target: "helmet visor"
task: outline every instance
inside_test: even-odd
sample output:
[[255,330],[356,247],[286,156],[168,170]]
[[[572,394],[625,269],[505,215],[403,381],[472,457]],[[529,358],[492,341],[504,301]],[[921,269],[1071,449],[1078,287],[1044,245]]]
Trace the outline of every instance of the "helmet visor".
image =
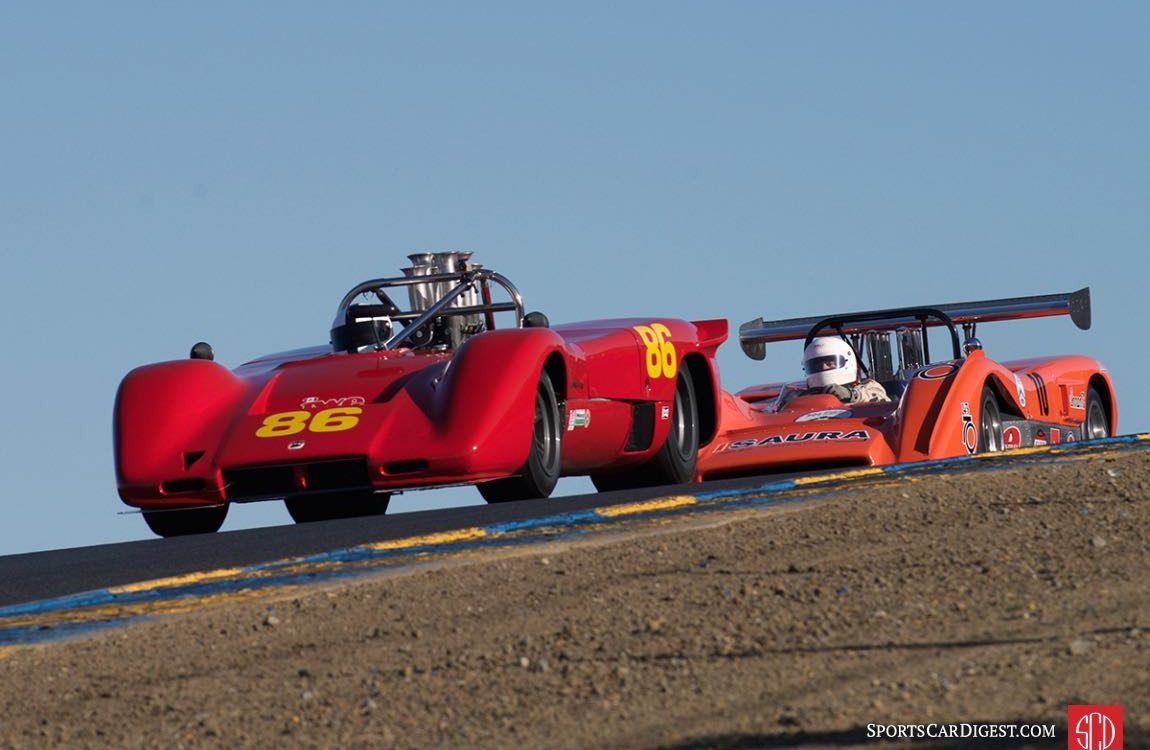
[[842,355],[828,355],[826,356],[815,357],[804,362],[804,371],[807,375],[811,375],[832,370],[843,368],[847,363],[846,357]]

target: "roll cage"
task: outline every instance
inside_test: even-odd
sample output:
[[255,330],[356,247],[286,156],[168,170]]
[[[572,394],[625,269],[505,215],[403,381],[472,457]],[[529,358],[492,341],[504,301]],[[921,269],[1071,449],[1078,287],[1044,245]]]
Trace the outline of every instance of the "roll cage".
[[[522,297],[516,287],[505,277],[489,269],[472,268],[453,272],[374,279],[359,283],[345,294],[338,307],[331,331],[331,343],[334,351],[354,352],[369,348],[379,351],[403,348],[455,349],[470,335],[496,328],[495,313],[513,312],[516,327],[522,327],[524,320]],[[405,311],[387,292],[402,289],[409,293],[411,304]],[[509,298],[508,302],[493,301],[493,287],[501,288]],[[357,298],[373,294],[377,303],[356,303]]]

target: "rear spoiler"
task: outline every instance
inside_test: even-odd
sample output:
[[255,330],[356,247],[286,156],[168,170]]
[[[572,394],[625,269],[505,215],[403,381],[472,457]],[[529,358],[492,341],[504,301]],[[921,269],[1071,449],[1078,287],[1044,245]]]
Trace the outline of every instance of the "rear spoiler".
[[828,328],[843,334],[896,330],[910,326],[937,326],[967,324],[1062,315],[1068,315],[1078,328],[1085,330],[1091,326],[1091,315],[1089,286],[1073,292],[1056,294],[918,307],[895,308],[821,317],[797,318],[766,322],[760,317],[742,324],[739,329],[740,344],[746,356],[758,360],[765,359],[765,343],[812,338],[820,330]]

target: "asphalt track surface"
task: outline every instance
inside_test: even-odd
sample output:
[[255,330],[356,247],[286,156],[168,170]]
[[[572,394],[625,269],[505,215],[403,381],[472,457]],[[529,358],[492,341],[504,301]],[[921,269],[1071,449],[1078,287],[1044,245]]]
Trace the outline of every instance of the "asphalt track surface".
[[756,488],[768,482],[830,473],[834,471],[782,474],[551,498],[490,505],[469,506],[294,525],[281,526],[21,554],[0,557],[0,607],[137,582],[221,568],[240,567],[278,559],[308,555],[368,543],[395,540],[413,536],[536,518],[548,515],[600,508],[673,495]]

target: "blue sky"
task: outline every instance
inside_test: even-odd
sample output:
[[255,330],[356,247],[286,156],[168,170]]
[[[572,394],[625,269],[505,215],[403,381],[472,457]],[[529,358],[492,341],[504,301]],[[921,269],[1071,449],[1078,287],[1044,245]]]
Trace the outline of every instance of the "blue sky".
[[[1123,433],[1150,429],[1141,319],[1150,235],[1150,99],[1147,95],[1149,6],[1142,3],[611,3],[558,7],[535,3],[123,3],[7,3],[0,15],[0,241],[5,261],[0,297],[6,355],[0,378],[6,428],[0,432],[5,523],[0,526],[0,554],[150,537],[140,517],[119,515],[111,455],[111,410],[118,380],[137,364],[184,357],[195,340],[212,341],[220,361],[232,367],[263,353],[324,342],[339,298],[360,279],[396,274],[411,252],[464,248],[517,283],[529,304],[557,322],[632,314],[748,320],[1093,288],[1094,329],[1081,333],[1067,319],[999,324],[979,329],[989,355],[1004,358],[1077,352],[1099,357],[1116,377]],[[731,343],[719,352],[726,387],[798,376],[799,352],[782,344],[755,364]],[[392,501],[393,512],[479,501],[474,489],[412,493]],[[234,508],[224,529],[289,522],[283,507],[268,503]],[[565,494],[589,487],[585,480],[563,480]]]

